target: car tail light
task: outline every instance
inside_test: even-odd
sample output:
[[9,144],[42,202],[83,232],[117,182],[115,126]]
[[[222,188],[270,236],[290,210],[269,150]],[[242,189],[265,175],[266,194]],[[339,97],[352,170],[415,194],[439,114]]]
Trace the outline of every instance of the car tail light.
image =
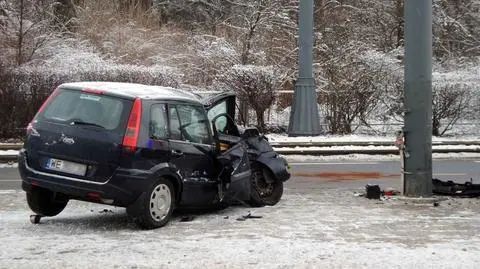
[[141,100],[137,98],[134,102],[132,110],[131,110],[125,134],[122,145],[129,151],[135,151],[137,146],[138,139],[140,127],[142,108]]
[[30,123],[28,125],[26,129],[27,134],[28,136],[31,132],[34,126],[33,125],[38,115],[43,111],[47,104],[48,104],[58,95],[60,91],[57,87],[43,103],[40,107]]

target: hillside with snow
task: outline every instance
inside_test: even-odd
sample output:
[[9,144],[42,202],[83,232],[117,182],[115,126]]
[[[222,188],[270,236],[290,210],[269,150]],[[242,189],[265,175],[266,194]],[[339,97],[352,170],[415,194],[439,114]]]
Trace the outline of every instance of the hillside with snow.
[[[283,132],[288,124],[292,95],[297,75],[298,39],[298,0],[239,1],[205,0],[201,1],[185,0],[130,0],[116,1],[98,0],[26,1],[0,0],[0,81],[0,120],[7,123],[0,126],[0,138],[19,137],[37,109],[55,86],[64,82],[91,80],[131,82],[171,86],[194,90],[226,90],[235,91],[243,105],[239,106],[244,124],[256,125],[268,132]],[[315,0],[315,19],[314,75],[317,87],[320,118],[324,133],[342,134],[391,135],[403,125],[403,0],[374,1],[370,0],[327,1]],[[434,58],[433,82],[434,90],[433,110],[434,134],[438,136],[474,135],[478,133],[480,68],[478,62],[480,54],[480,0],[455,1],[434,0],[433,46]]]

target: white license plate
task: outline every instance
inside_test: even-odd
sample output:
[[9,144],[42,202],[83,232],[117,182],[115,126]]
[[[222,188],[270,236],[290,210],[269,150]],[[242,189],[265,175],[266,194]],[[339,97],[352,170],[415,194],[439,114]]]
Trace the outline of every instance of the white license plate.
[[47,169],[66,173],[82,176],[84,176],[86,172],[87,166],[83,164],[80,164],[63,160],[55,159],[52,158],[47,160],[46,167]]

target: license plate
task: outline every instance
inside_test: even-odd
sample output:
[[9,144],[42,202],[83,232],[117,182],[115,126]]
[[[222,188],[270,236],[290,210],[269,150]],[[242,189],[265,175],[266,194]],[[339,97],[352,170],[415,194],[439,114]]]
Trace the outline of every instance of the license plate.
[[52,159],[48,159],[45,167],[50,170],[52,170],[67,173],[76,175],[83,176],[85,175],[87,166],[83,164],[80,164],[63,160],[56,159],[50,158]]

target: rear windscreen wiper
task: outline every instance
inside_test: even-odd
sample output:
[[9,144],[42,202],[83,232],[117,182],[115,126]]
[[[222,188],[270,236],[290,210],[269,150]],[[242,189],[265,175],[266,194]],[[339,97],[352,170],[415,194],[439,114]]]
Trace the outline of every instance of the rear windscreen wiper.
[[104,129],[106,128],[102,126],[97,124],[88,122],[80,121],[73,121],[69,124],[74,125],[79,125],[92,126]]

